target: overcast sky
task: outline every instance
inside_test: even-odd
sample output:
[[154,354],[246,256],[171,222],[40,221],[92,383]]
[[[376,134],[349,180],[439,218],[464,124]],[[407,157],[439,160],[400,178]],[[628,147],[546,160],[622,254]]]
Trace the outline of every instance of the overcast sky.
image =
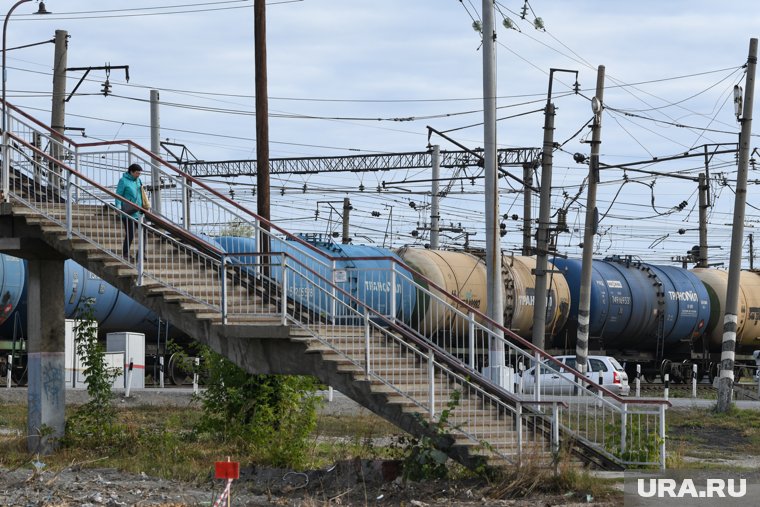
[[[588,168],[573,162],[572,153],[588,153],[590,106],[598,64],[606,67],[605,109],[602,132],[601,163],[630,163],[680,154],[708,143],[735,143],[740,127],[734,115],[732,87],[743,84],[750,38],[757,37],[760,21],[756,1],[678,1],[532,0],[522,20],[523,0],[506,0],[496,3],[498,118],[498,135],[499,147],[541,147],[550,68],[579,71],[580,95],[573,94],[574,73],[555,73],[552,93],[557,108],[555,142],[564,143],[554,157],[553,210],[566,207],[571,232],[559,235],[560,250],[578,256],[586,189],[577,197]],[[482,147],[482,57],[479,34],[471,25],[481,17],[481,0],[326,0],[272,1],[267,4],[267,32],[271,157],[293,157],[424,151],[428,144],[427,125],[443,131],[469,147]],[[197,158],[207,160],[255,159],[253,0],[219,1],[183,0],[48,0],[49,16],[33,16],[35,1],[17,8],[7,28],[8,48],[51,39],[56,29],[69,31],[68,67],[129,65],[129,84],[120,69],[111,71],[111,97],[99,94],[105,73],[93,70],[66,107],[66,126],[84,128],[88,140],[132,139],[149,147],[149,89],[160,89],[162,138],[186,145]],[[272,179],[272,214],[292,231],[329,232],[341,228],[329,201],[352,200],[355,241],[396,246],[416,241],[425,243],[429,184],[406,184],[396,191],[376,192],[381,182],[428,179],[429,171],[397,171],[392,173],[346,174],[318,177],[292,176]],[[603,172],[598,204],[602,217],[596,255],[631,254],[662,264],[697,244],[697,185],[689,181],[609,170]],[[54,45],[47,44],[8,52],[7,99],[49,124]],[[718,262],[727,260],[737,162],[730,156],[717,156],[711,163],[713,207],[710,214],[711,257]],[[456,184],[442,203],[442,221],[465,225],[475,243],[483,242],[481,182]],[[669,174],[679,171],[694,177],[705,167],[701,157],[634,167]],[[522,217],[522,196],[516,183],[502,180],[501,213]],[[521,245],[521,222],[508,219],[502,246],[509,251]],[[760,200],[750,184],[747,233],[758,223]],[[250,177],[234,188],[235,198],[255,208]],[[67,88],[71,91],[83,73],[69,72]],[[459,149],[435,135],[431,140],[445,149]],[[447,245],[461,245],[464,238],[449,234]],[[534,18],[541,17],[545,31],[533,28]],[[419,224],[423,229],[416,240],[409,234]],[[506,29],[501,22],[506,16],[517,29]],[[67,133],[76,141],[85,141],[75,130]],[[2,1],[2,14],[16,2]],[[749,180],[760,179],[752,169]]]

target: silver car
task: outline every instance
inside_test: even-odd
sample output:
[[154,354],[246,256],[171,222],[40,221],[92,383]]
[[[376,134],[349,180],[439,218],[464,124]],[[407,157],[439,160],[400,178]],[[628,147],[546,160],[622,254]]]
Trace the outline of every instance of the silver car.
[[[627,374],[617,360],[610,356],[594,356],[587,356],[587,370],[586,377],[615,394],[626,397],[630,391]],[[569,355],[555,357],[562,365],[542,363],[540,383],[542,393],[560,395],[573,394],[575,375],[568,371],[564,366],[577,370],[576,356]],[[535,385],[535,367],[526,370],[522,383],[524,393],[532,393]]]

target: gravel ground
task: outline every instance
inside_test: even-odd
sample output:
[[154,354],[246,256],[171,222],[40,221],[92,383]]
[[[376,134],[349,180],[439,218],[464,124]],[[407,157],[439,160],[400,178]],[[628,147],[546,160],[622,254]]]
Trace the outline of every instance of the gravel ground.
[[[341,463],[332,470],[312,472],[307,474],[268,469],[241,471],[241,478],[233,483],[231,505],[236,506],[298,506],[357,505],[436,507],[441,506],[513,506],[518,507],[564,505],[580,505],[573,496],[538,496],[522,500],[496,500],[484,497],[485,489],[472,483],[434,483],[401,485],[399,481],[386,482],[368,482],[360,479],[361,470],[372,464]],[[40,470],[0,470],[0,496],[4,507],[80,507],[157,506],[170,507],[211,506],[221,492],[224,481],[211,481],[205,486],[200,486],[136,475],[127,474],[111,469],[83,469],[72,467],[57,473]],[[583,501],[582,505],[599,507],[614,504]]]

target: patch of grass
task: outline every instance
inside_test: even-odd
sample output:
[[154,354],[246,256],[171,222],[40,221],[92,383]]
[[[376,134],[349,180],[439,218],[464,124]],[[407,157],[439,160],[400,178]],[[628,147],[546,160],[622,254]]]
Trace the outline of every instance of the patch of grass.
[[[684,455],[708,458],[716,455],[716,451],[726,452],[732,452],[738,455],[760,455],[760,411],[739,409],[734,406],[727,413],[719,413],[712,409],[681,408],[668,410],[668,436],[670,442],[677,442],[681,448]],[[683,465],[688,468],[693,468],[693,465]],[[714,468],[721,468],[718,463]]]
[[389,436],[398,434],[400,430],[385,420],[370,413],[360,413],[359,415],[351,416],[322,415],[318,417],[316,433],[320,435],[331,436],[359,435],[366,437],[378,437]]
[[[224,442],[197,433],[194,429],[202,414],[197,406],[183,407],[155,406],[120,407],[117,411],[116,430],[105,437],[75,446],[62,448],[52,455],[38,458],[29,454],[26,448],[26,405],[5,403],[0,406],[2,417],[1,427],[7,434],[0,434],[0,466],[10,468],[28,467],[31,461],[39,459],[45,463],[48,469],[56,471],[75,465],[114,468],[134,473],[142,472],[160,478],[202,482],[208,478],[213,469],[213,463],[228,456],[246,466],[252,464],[252,457],[241,454],[241,448],[235,440]],[[401,431],[373,414],[355,416],[319,415],[317,428],[311,435],[312,443],[307,466],[315,469],[357,457],[371,459],[399,459],[401,450],[393,438]],[[75,407],[67,407],[67,419],[73,412]]]
[[615,479],[603,479],[595,476],[588,471],[565,465],[555,471],[528,463],[520,468],[514,467],[502,470],[501,476],[494,481],[494,485],[489,496],[496,498],[507,498],[512,499],[529,497],[536,493],[563,495],[566,499],[574,498],[586,503],[590,497],[596,500],[607,500],[622,499],[622,492],[615,486],[619,481]]

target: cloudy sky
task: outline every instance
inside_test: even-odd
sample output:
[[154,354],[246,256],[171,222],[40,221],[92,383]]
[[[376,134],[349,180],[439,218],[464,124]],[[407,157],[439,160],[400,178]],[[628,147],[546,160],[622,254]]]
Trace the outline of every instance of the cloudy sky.
[[[560,72],[553,76],[553,98],[557,108],[555,140],[562,147],[555,151],[552,210],[567,209],[570,232],[558,236],[559,250],[577,256],[584,217],[586,166],[574,163],[572,154],[589,152],[590,97],[594,94],[597,66],[606,66],[605,109],[600,162],[617,165],[702,151],[705,144],[736,143],[740,127],[734,115],[733,86],[743,85],[750,38],[757,37],[760,19],[755,2],[691,0],[618,2],[598,0],[501,0],[496,3],[497,41],[498,144],[502,147],[541,147],[550,68],[578,71],[579,94],[573,93],[574,73]],[[481,0],[271,0],[267,6],[267,33],[271,157],[300,157],[425,151],[428,144],[427,125],[442,131],[468,147],[482,147],[482,57],[479,34],[472,25],[481,18]],[[88,140],[132,139],[149,147],[149,90],[160,89],[162,138],[185,145],[200,160],[255,159],[253,0],[217,1],[185,0],[48,0],[45,5],[54,15],[33,16],[35,1],[17,8],[7,28],[8,48],[51,39],[57,28],[69,33],[68,67],[129,65],[129,84],[120,69],[110,72],[111,96],[100,95],[105,72],[93,70],[67,105],[66,127],[84,128]],[[426,241],[430,172],[406,170],[380,173],[273,177],[271,214],[292,231],[329,232],[341,229],[336,203],[346,197],[352,200],[355,241],[387,246]],[[706,168],[703,157],[630,166],[660,174],[604,170],[597,203],[601,217],[596,255],[631,254],[664,264],[698,243],[697,184],[668,176],[674,173],[695,177]],[[49,124],[53,44],[8,51],[7,99]],[[736,172],[735,157],[722,154],[711,159],[710,255],[715,262],[727,261]],[[442,221],[464,226],[475,246],[484,240],[482,182],[476,179],[454,184],[442,202]],[[502,247],[507,250],[520,249],[521,233],[522,195],[515,181],[501,180],[500,212],[508,216]],[[255,209],[251,178],[241,178],[233,186],[221,180],[214,185]],[[760,201],[751,180],[747,212],[747,235],[760,221]],[[463,245],[463,235],[449,234],[443,240],[450,246]],[[67,91],[71,91],[83,73],[68,74]],[[377,192],[383,181],[402,182],[398,187]],[[432,137],[444,149],[459,149],[444,139]],[[67,133],[76,141],[86,140],[72,129]],[[534,18],[541,18],[544,30],[534,29]],[[16,2],[3,0],[1,13]],[[760,179],[751,167],[749,180]],[[420,226],[417,239],[409,233]]]

